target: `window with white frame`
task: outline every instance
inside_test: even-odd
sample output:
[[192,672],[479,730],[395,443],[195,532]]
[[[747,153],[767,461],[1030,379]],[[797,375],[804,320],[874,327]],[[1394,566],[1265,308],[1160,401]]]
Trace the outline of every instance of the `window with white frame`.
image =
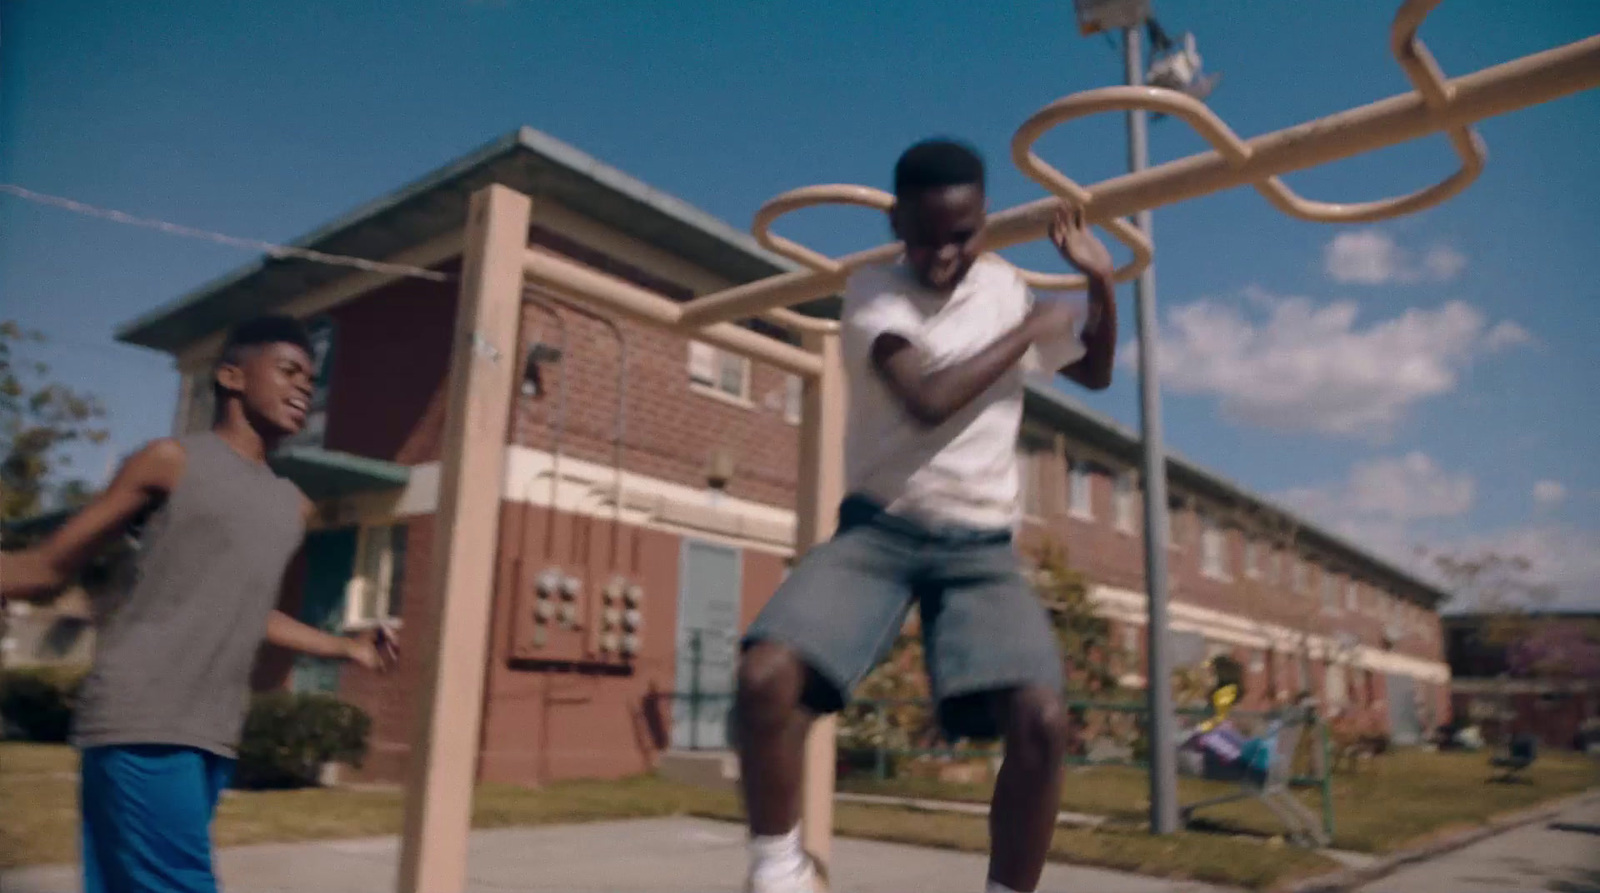
[[1118,531],[1130,534],[1136,532],[1136,509],[1138,493],[1132,473],[1124,472],[1115,477],[1114,501],[1113,505],[1115,526]]
[[1025,516],[1036,518],[1045,518],[1057,510],[1059,496],[1052,500],[1050,482],[1044,472],[1051,454],[1044,444],[1024,438],[1018,445],[1018,464],[1022,506]]
[[1246,537],[1243,544],[1242,559],[1244,574],[1250,578],[1257,578],[1261,576],[1259,548],[1256,542]]
[[1263,572],[1264,578],[1267,582],[1276,585],[1281,581],[1281,553],[1274,549],[1267,546],[1264,563]]
[[804,385],[803,380],[798,375],[788,375],[785,379],[785,384],[783,410],[783,419],[790,424],[799,424],[802,418]]
[[1069,511],[1073,517],[1085,520],[1093,519],[1092,488],[1092,473],[1089,464],[1081,460],[1074,460],[1070,463],[1069,486]]
[[746,357],[718,349],[702,342],[690,341],[688,355],[688,368],[691,385],[742,402],[748,402],[750,398],[750,361]]
[[1340,603],[1337,579],[1331,571],[1324,570],[1321,574],[1321,597],[1323,608],[1328,611],[1337,611]]
[[1355,580],[1351,580],[1346,583],[1345,594],[1345,607],[1347,611],[1356,612],[1360,610],[1360,586]]
[[1300,594],[1307,593],[1309,584],[1309,570],[1306,562],[1296,557],[1290,557],[1286,560],[1291,561],[1291,579],[1293,591]]
[[1344,665],[1329,662],[1325,670],[1325,696],[1329,706],[1335,709],[1344,707],[1348,700],[1348,682]]
[[345,623],[348,628],[365,628],[396,620],[402,615],[404,572],[406,549],[406,527],[402,524],[362,526],[358,538],[354,573],[347,590]]
[[1228,579],[1228,571],[1226,557],[1226,532],[1211,518],[1202,516],[1201,553],[1203,574],[1213,579],[1224,580]]

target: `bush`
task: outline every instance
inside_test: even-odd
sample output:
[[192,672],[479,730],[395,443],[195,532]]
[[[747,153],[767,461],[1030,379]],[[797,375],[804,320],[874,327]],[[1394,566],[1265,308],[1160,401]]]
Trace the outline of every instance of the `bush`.
[[68,740],[77,692],[85,673],[82,667],[46,667],[9,670],[0,674],[0,737],[43,743],[62,743]]
[[318,786],[325,763],[342,763],[359,767],[366,754],[371,722],[365,711],[329,695],[310,693],[271,692],[257,695],[253,700],[244,726],[234,784],[241,788],[285,788]]

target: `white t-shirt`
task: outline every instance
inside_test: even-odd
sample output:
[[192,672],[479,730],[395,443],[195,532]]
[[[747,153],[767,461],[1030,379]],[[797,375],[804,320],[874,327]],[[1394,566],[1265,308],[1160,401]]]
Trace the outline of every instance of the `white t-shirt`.
[[847,491],[871,497],[894,513],[928,523],[992,529],[1013,527],[1020,515],[1016,450],[1023,409],[1025,373],[1060,369],[1085,355],[1080,332],[1087,315],[1087,298],[1080,293],[1049,298],[1076,302],[1081,311],[1072,337],[1031,349],[1026,357],[972,402],[937,427],[929,428],[913,420],[872,366],[871,346],[883,333],[901,336],[920,352],[929,371],[972,357],[1023,321],[1035,299],[1015,268],[995,255],[983,255],[948,296],[920,286],[901,262],[875,265],[855,270],[845,286],[841,319],[841,344],[849,401],[845,458]]

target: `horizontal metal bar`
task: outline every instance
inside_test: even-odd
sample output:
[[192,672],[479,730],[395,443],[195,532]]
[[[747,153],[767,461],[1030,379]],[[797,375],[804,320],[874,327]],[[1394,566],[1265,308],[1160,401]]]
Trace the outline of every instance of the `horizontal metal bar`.
[[[1464,75],[1446,82],[1446,104],[1433,108],[1424,94],[1412,91],[1248,140],[1249,156],[1241,160],[1213,150],[1089,186],[1091,200],[1084,215],[1093,224],[1244,185],[1466,125],[1479,120],[1545,102],[1600,85],[1600,35]],[[699,325],[754,316],[768,309],[822,297],[840,291],[849,271],[864,264],[894,259],[902,248],[893,243],[837,258],[838,270],[791,272],[704,296],[683,305],[683,324]],[[1042,238],[1060,199],[1052,196],[990,215],[985,244],[997,249]]]

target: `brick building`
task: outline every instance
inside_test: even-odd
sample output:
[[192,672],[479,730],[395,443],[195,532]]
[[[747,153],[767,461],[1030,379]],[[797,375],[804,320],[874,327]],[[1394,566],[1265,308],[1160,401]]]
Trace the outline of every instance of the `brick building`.
[[1499,744],[1516,734],[1534,734],[1546,747],[1583,749],[1600,745],[1600,612],[1526,613],[1479,612],[1449,615],[1443,621],[1451,672],[1452,714],[1461,725],[1479,725],[1485,740]]
[[[494,623],[485,694],[480,773],[487,780],[531,783],[572,776],[616,776],[645,770],[667,749],[719,745],[725,732],[719,710],[693,709],[673,692],[727,695],[737,634],[782,579],[792,550],[800,385],[793,377],[703,344],[571,306],[555,295],[530,290],[521,323],[528,370],[516,403],[504,480]],[[210,422],[209,368],[226,327],[247,315],[276,309],[306,318],[318,341],[322,375],[313,425],[274,460],[323,510],[286,585],[285,608],[329,629],[398,619],[412,643],[429,636],[431,545],[457,285],[294,261],[265,260],[123,327],[120,339],[173,354],[183,382],[174,428],[194,431]],[[1370,711],[1405,735],[1449,709],[1435,589],[1176,456],[1172,461],[1174,630],[1213,652],[1233,651],[1251,672],[1252,704],[1308,687],[1342,709]],[[468,195],[496,181],[533,197],[531,244],[679,300],[789,269],[743,234],[543,134],[525,128],[301,240],[305,247],[452,272],[459,261]],[[1028,542],[1061,542],[1096,583],[1096,595],[1131,649],[1140,648],[1143,599],[1136,437],[1039,381],[1027,407]],[[264,653],[256,684],[337,691],[375,717],[371,776],[398,779],[408,752],[421,669],[413,648],[392,678],[380,681],[308,660]],[[772,326],[752,325],[769,337],[789,337]],[[800,310],[828,315],[827,300]]]

